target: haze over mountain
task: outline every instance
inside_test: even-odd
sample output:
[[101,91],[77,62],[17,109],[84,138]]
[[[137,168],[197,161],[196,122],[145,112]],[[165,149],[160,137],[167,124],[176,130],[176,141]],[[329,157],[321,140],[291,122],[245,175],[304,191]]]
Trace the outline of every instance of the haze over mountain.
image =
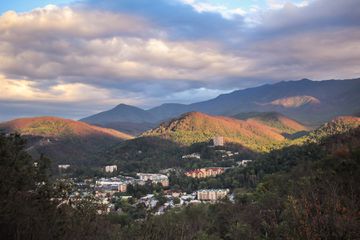
[[34,118],[28,118],[16,119],[8,122],[0,123],[0,131],[7,133],[18,133],[25,137],[27,141],[27,149],[32,155],[36,156],[43,154],[47,157],[51,158],[55,163],[73,164],[78,165],[88,164],[96,160],[98,156],[97,154],[105,148],[112,145],[132,138],[132,136],[112,129],[108,129],[90,125],[86,123],[54,117],[38,117]]
[[115,122],[122,122],[122,121],[139,123],[142,122],[148,122],[155,123],[169,119],[191,111],[196,111],[216,115],[232,116],[240,113],[249,112],[278,112],[311,126],[318,126],[327,121],[337,116],[344,115],[351,115],[360,111],[360,79],[341,80],[313,81],[306,79],[298,81],[288,81],[235,91],[228,94],[223,94],[211,100],[186,105],[184,104],[165,104],[148,110],[144,110],[122,104],[111,110],[104,112],[82,119],[82,121],[103,125],[110,121]]

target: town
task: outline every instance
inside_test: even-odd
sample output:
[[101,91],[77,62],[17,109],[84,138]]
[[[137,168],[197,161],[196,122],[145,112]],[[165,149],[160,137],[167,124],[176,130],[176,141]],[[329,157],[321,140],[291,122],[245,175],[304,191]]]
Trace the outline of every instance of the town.
[[[244,168],[253,161],[246,159],[235,162],[234,166],[228,167],[206,167],[188,170],[172,168],[168,169],[163,169],[156,173],[146,173],[140,172],[132,175],[118,174],[120,170],[117,165],[107,165],[102,168],[103,176],[83,179],[84,178],[60,178],[60,181],[66,181],[73,186],[73,191],[69,197],[70,202],[76,203],[80,200],[87,199],[98,205],[98,214],[121,214],[125,212],[131,212],[138,219],[145,218],[147,214],[160,215],[171,209],[194,204],[207,203],[215,203],[223,200],[234,201],[234,195],[231,188],[203,188],[192,191],[185,191],[178,188],[178,186],[171,181],[171,177],[177,175],[180,180],[186,178],[195,180],[214,178],[223,174],[229,169],[238,168]],[[239,153],[221,149],[216,151],[221,153],[221,159],[232,157]],[[210,147],[220,147],[224,146],[224,141],[223,137],[214,137],[213,143]],[[68,164],[57,165],[60,173],[65,173],[61,176],[66,176],[66,172],[72,167]],[[190,154],[182,156],[182,160],[191,159],[200,159],[201,155],[195,152]]]

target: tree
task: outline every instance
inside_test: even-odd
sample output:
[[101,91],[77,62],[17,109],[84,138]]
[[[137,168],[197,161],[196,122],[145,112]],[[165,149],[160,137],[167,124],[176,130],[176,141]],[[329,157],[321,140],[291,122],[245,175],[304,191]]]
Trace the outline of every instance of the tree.
[[108,224],[96,215],[96,208],[93,204],[85,199],[78,202],[72,207],[67,204],[61,204],[67,201],[66,185],[60,184],[53,184],[49,177],[49,160],[43,156],[35,160],[28,154],[24,151],[25,141],[18,135],[9,135],[11,136],[0,135],[0,235],[2,239],[104,239],[110,239],[109,227],[103,227]]

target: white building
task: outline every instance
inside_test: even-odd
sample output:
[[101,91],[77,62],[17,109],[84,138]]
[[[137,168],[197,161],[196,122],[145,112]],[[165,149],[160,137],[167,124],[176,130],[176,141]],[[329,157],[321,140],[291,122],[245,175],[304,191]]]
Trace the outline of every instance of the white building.
[[184,155],[183,154],[182,159],[201,159],[201,157],[199,153],[191,153],[193,154]]
[[224,138],[220,136],[217,136],[213,138],[213,146],[224,146]]
[[109,173],[113,173],[113,172],[117,171],[117,166],[115,165],[108,165],[106,166],[105,167],[105,172]]
[[65,170],[71,167],[69,166],[71,165],[65,164],[61,165],[58,165],[58,168],[61,170]]
[[203,201],[216,201],[225,198],[229,192],[229,189],[203,189],[205,190],[201,190],[197,191],[197,199]]
[[238,162],[237,163],[238,166],[246,167],[248,164],[249,163],[253,161],[251,160],[242,160]]

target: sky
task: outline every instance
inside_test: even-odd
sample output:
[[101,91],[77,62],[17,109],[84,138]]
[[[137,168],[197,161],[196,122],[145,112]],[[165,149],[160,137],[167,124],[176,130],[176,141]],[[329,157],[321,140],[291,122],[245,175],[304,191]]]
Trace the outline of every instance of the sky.
[[48,115],[77,119],[111,108],[121,103],[133,105],[147,109],[163,103],[190,103],[209,99],[226,92],[286,80],[294,80],[306,78],[317,80],[359,78],[360,71],[360,1],[356,0],[129,0],[82,0],[76,1],[60,0],[0,1],[0,121],[29,116]]

